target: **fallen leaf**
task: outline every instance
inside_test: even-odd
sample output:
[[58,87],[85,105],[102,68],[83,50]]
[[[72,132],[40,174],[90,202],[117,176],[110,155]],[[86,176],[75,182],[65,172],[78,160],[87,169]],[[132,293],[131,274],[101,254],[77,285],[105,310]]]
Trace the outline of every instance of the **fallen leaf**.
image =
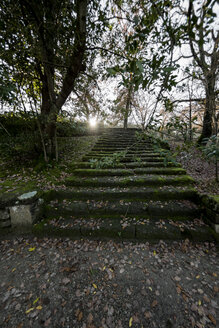
[[31,248],[27,249],[31,252],[35,250],[35,247],[33,247]]
[[208,314],[208,317],[215,326],[216,326],[216,320],[212,314]]
[[157,306],[158,303],[157,300],[154,300],[151,305],[153,307]]
[[133,320],[132,316],[129,320],[129,327],[133,326],[132,325]]
[[87,318],[88,325],[89,324],[91,324],[93,320],[93,316],[90,312]]
[[73,272],[77,271],[77,267],[76,266],[72,266],[70,267],[65,267],[61,268],[61,270],[59,271],[64,272],[69,272],[67,273],[72,272]]
[[27,314],[34,310],[33,306],[32,308],[29,308],[25,313]]
[[215,293],[219,292],[219,287],[215,286],[214,285],[213,289]]
[[16,327],[18,328],[22,328],[23,327],[23,323],[21,323]]
[[34,300],[33,305],[38,302],[39,298],[38,298]]
[[42,306],[40,305],[35,308],[38,310],[42,310]]
[[70,279],[68,278],[64,278],[62,281],[64,285],[68,285],[66,284],[70,283]]
[[80,321],[82,320],[83,316],[82,310],[81,312],[78,308],[76,311],[77,320]]
[[144,315],[146,319],[150,319],[152,316],[151,312],[145,312]]
[[97,289],[97,285],[93,283],[94,284],[92,284],[95,289]]
[[179,282],[181,279],[180,277],[176,276],[174,279],[174,280]]
[[183,293],[182,292],[182,296],[185,302],[189,301],[188,300],[188,297]]

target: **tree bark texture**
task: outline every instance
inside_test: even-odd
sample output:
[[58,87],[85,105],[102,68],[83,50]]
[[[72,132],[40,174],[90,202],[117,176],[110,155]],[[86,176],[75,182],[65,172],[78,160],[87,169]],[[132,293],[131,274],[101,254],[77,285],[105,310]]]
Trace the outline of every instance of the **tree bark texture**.
[[131,104],[132,92],[133,87],[131,83],[128,90],[128,93],[127,98],[125,111],[124,116],[124,129],[127,129],[128,125],[128,118],[130,114],[130,108]]

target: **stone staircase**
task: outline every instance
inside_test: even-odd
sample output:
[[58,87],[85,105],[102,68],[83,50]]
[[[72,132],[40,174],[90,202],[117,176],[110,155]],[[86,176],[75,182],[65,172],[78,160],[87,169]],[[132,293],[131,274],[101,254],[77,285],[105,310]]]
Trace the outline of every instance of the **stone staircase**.
[[197,204],[197,195],[193,186],[194,182],[179,165],[170,161],[165,164],[165,150],[155,150],[153,143],[150,138],[142,139],[136,138],[136,129],[108,129],[102,136],[93,148],[84,157],[80,163],[73,163],[73,175],[65,181],[66,190],[50,192],[47,197],[47,205],[45,211],[45,219],[34,227],[34,232],[38,234],[44,234],[73,237],[111,238],[155,241],[160,240],[179,240],[188,238],[197,241],[208,241],[214,239],[213,233],[210,227],[201,220],[201,212]]

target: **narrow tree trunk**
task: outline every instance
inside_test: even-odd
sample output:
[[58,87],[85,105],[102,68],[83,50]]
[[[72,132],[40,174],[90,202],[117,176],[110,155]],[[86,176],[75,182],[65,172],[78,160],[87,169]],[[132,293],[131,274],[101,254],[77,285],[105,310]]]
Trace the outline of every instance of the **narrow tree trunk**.
[[193,138],[192,131],[192,103],[190,98],[189,109],[189,140],[191,143]]
[[53,106],[53,101],[55,101],[55,97],[54,92],[49,91],[53,88],[50,87],[49,89],[49,85],[48,80],[45,75],[44,77],[42,91],[42,100],[41,111],[40,120],[45,147],[46,154],[47,158],[47,162],[50,159],[55,158],[56,150],[56,144],[55,140],[56,130],[56,112],[54,104]]
[[198,141],[200,144],[203,140],[203,139],[211,137],[211,136],[213,133],[213,118],[216,111],[215,94],[214,90],[215,84],[215,79],[209,74],[211,76],[208,76],[205,90],[206,96],[206,101],[204,117],[203,122],[203,127],[201,135]]
[[124,129],[127,129],[128,125],[128,118],[130,114],[131,97],[132,93],[132,85],[131,83],[128,90],[128,94],[126,104],[124,119]]

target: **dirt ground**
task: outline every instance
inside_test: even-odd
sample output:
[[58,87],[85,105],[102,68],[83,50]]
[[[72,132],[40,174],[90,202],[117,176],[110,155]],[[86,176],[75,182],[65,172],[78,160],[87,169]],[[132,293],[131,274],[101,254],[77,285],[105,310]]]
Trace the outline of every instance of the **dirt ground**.
[[218,299],[219,286],[218,284],[219,266],[217,250],[213,243],[192,244],[188,241],[173,243],[169,245],[161,241],[157,244],[124,242],[75,240],[63,239],[43,239],[18,237],[14,239],[0,241],[1,262],[0,267],[0,327],[26,328],[31,327],[114,328],[137,327],[141,328],[150,327],[205,328],[216,327],[216,314],[219,308]]
[[[215,173],[216,169],[215,164],[212,160],[208,160],[204,155],[201,150],[193,145],[186,145],[182,143],[177,144],[172,142],[170,144],[172,152],[176,152],[176,159],[182,166],[186,170],[188,174],[194,178],[196,185],[197,190],[201,193],[207,193],[213,195],[219,195],[219,184],[216,180],[216,176]],[[219,161],[218,164],[218,173],[219,171]]]

